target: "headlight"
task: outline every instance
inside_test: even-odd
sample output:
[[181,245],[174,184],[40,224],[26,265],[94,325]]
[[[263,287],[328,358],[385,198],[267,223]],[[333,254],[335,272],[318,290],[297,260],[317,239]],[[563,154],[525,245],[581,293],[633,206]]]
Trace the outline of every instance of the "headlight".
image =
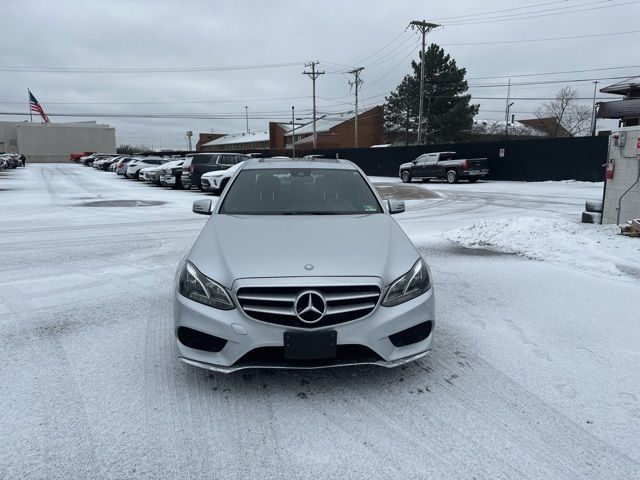
[[220,285],[203,274],[190,262],[186,262],[180,275],[179,284],[179,292],[184,296],[194,301],[222,310],[230,310],[235,308],[225,289]]
[[388,290],[382,303],[383,306],[394,306],[403,303],[416,297],[428,291],[431,286],[430,275],[426,264],[421,257],[408,272],[400,277],[392,283]]

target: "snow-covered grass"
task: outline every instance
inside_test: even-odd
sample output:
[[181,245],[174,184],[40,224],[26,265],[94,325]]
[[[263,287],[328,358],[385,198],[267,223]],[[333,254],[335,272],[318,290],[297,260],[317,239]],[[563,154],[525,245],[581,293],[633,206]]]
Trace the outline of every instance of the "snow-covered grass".
[[[27,164],[27,168],[0,173],[0,459],[0,479],[141,478],[321,478],[576,479],[640,479],[640,395],[638,305],[640,287],[631,270],[620,277],[606,265],[638,262],[633,250],[605,228],[578,224],[585,201],[602,198],[602,184],[497,182],[412,184],[436,192],[438,197],[407,201],[407,211],[396,218],[430,264],[436,289],[437,323],[434,350],[426,359],[392,370],[371,367],[309,371],[252,371],[226,376],[189,367],[178,360],[173,347],[171,296],[176,263],[200,231],[207,217],[191,214],[191,203],[203,194],[157,188],[73,164],[45,165]],[[480,242],[490,243],[493,250],[512,248],[545,261],[473,248]],[[143,207],[116,207],[94,202],[124,200],[165,203]],[[558,236],[545,236],[545,229],[553,226]],[[445,236],[465,238],[459,245]],[[582,259],[593,263],[586,271]]]

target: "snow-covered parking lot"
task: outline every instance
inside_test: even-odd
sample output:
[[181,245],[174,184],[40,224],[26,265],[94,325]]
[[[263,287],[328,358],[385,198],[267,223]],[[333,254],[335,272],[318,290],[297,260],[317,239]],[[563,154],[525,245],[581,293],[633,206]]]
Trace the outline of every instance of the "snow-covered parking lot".
[[201,192],[165,190],[73,164],[35,164],[0,174],[0,479],[44,478],[275,478],[628,479],[640,478],[640,240],[616,236],[616,228],[577,224],[585,201],[601,199],[603,184],[494,182],[402,185],[394,179],[373,178],[383,192],[399,195],[407,188],[427,190],[435,195],[407,195],[407,211],[396,218],[430,263],[436,285],[438,322],[433,352],[426,358],[396,369],[365,367],[304,371],[247,371],[229,375],[212,373],[180,363],[173,349],[171,295],[174,268],[208,219],[191,213],[192,200],[203,198]]

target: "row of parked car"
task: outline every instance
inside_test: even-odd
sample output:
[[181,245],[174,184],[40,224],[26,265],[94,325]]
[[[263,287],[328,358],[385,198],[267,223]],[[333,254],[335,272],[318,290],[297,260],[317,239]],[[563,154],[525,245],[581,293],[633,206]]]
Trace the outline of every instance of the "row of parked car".
[[23,165],[19,154],[0,154],[0,170],[10,169],[14,169],[18,167],[22,167]]
[[75,156],[72,160],[87,166],[91,166],[99,170],[110,171],[129,179],[133,179],[175,189],[186,189],[197,188],[201,190],[218,194],[222,191],[241,163],[255,155],[254,154],[218,153],[199,153],[182,157],[172,156],[168,157],[158,156],[121,155],[94,153],[81,157]]

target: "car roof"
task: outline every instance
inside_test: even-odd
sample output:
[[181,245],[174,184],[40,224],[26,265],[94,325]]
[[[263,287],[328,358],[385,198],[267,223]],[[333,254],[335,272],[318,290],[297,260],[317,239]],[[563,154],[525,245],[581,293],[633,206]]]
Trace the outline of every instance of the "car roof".
[[358,167],[348,160],[342,159],[312,158],[303,159],[299,158],[291,159],[281,157],[279,158],[264,158],[252,159],[245,161],[243,169],[276,169],[280,168],[285,169],[294,168],[307,169],[311,168],[316,169],[335,169],[356,170]]

